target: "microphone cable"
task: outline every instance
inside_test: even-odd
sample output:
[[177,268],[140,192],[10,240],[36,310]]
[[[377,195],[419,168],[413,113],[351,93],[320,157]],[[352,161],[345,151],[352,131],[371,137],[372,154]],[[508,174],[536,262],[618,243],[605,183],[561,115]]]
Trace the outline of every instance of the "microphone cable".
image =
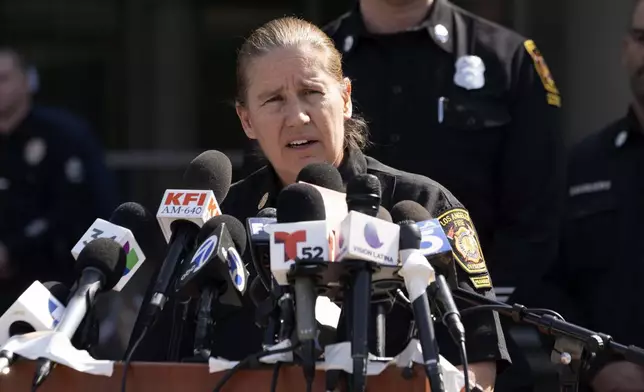
[[283,363],[278,361],[273,370],[273,373],[271,383],[270,392],[276,392],[279,375],[282,364]]
[[133,345],[130,350],[126,354],[125,360],[123,366],[123,373],[121,387],[121,392],[126,392],[126,387],[127,373],[134,353],[137,348],[143,340],[148,330],[149,326],[146,325],[143,329],[138,338]]
[[233,377],[235,373],[258,361],[262,358],[269,355],[287,353],[293,351],[299,347],[299,343],[291,347],[286,347],[281,349],[273,350],[268,350],[262,351],[258,353],[252,354],[248,356],[241,361],[232,368],[227,371],[225,375],[221,378],[214,388],[212,392],[221,392],[221,390],[229,380]]

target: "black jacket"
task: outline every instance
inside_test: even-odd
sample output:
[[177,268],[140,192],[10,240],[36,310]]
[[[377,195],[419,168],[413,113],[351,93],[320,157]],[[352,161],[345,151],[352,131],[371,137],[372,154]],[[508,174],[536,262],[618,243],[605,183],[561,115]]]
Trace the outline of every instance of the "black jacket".
[[[428,15],[418,27],[401,33],[382,35],[369,33],[365,27],[358,7],[324,27],[342,54],[344,72],[353,82],[352,94],[355,110],[369,121],[370,138],[374,145],[367,154],[399,169],[428,176],[447,187],[470,211],[477,228],[490,270],[498,286],[516,285],[541,273],[540,268],[552,262],[556,256],[559,217],[564,196],[562,142],[559,120],[561,97],[543,58],[533,42],[512,31],[476,16],[444,0],[435,0]],[[455,81],[456,61],[466,55],[479,56],[484,66],[484,85],[480,88],[467,89]]]
[[[543,295],[533,299],[531,305],[549,307],[560,312],[567,320],[595,331],[609,334],[619,343],[644,347],[644,307],[641,301],[642,276],[644,276],[644,254],[637,249],[644,234],[644,184],[641,177],[644,170],[644,132],[633,112],[629,111],[628,115],[585,139],[572,150],[568,169],[569,183],[565,227],[562,241],[560,258],[550,269],[544,277],[540,291]],[[593,371],[602,363],[620,357],[602,356],[595,365]],[[529,293],[517,293],[526,298]]]
[[11,265],[17,275],[9,281],[0,281],[0,297],[10,304],[15,298],[8,298],[21,292],[36,279],[43,281],[56,280],[70,284],[74,281],[73,260],[70,250],[96,218],[108,219],[116,202],[114,181],[105,164],[102,150],[87,123],[63,111],[35,105],[24,120],[9,134],[0,136],[0,242],[8,248]]

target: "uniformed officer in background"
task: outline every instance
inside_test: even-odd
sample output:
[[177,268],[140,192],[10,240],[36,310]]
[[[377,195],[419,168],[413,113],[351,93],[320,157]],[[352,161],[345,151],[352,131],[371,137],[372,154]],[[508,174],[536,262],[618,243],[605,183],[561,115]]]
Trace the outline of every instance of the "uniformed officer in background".
[[[644,237],[644,182],[641,177],[644,172],[644,1],[637,0],[629,27],[622,48],[622,61],[628,75],[633,98],[626,116],[586,138],[571,151],[568,172],[568,196],[566,208],[567,217],[561,245],[561,257],[547,273],[538,292],[527,305],[555,309],[569,321],[595,331],[609,334],[619,343],[644,347],[644,306],[642,302],[642,290],[644,275],[644,254],[639,247]],[[586,384],[579,389],[584,391],[589,387],[596,392],[644,391],[644,368],[626,361],[620,355],[599,355],[582,379]],[[524,298],[531,297],[527,293],[519,295]]]
[[96,217],[107,219],[115,206],[114,185],[103,159],[102,151],[87,124],[64,111],[33,105],[26,61],[17,51],[9,47],[0,47],[0,314],[36,279],[41,281],[56,280],[71,284],[74,278],[71,249]]
[[360,0],[354,9],[325,27],[343,55],[345,70],[355,87],[356,108],[369,122],[373,147],[367,153],[389,165],[428,176],[443,184],[455,194],[471,212],[496,286],[515,285],[524,278],[529,279],[539,267],[554,259],[558,232],[557,222],[563,198],[562,141],[558,120],[562,98],[535,43],[507,29],[473,15],[444,0]]
[[[535,43],[510,30],[474,15],[444,0],[359,0],[354,8],[324,28],[343,55],[344,69],[354,85],[355,109],[369,122],[372,146],[367,153],[386,164],[408,171],[425,175],[445,185],[469,210],[479,233],[481,243],[495,287],[510,287],[532,285],[556,256],[560,217],[564,196],[563,139],[559,123],[561,96],[549,70]],[[522,356],[527,347],[517,348],[512,339],[507,338],[514,367],[496,383],[499,391],[507,381],[508,390],[516,391],[519,383],[530,391],[527,362]],[[506,327],[513,324],[505,319]]]

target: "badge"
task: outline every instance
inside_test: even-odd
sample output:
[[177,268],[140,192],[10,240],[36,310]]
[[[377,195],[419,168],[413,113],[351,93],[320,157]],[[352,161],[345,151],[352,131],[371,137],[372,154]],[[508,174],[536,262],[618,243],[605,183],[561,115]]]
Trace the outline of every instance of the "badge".
[[598,181],[590,183],[585,183],[577,185],[571,186],[569,189],[569,196],[573,197],[585,194],[594,193],[605,191],[609,191],[612,186],[612,182],[609,180],[602,181]]
[[561,107],[561,96],[550,71],[541,53],[532,40],[526,40],[524,46],[532,58],[537,72],[547,93],[547,103],[553,106]]
[[269,193],[268,192],[264,194],[260,200],[257,207],[259,209],[257,210],[261,210],[266,204],[269,196]]
[[83,165],[81,160],[76,157],[72,157],[66,162],[65,167],[65,173],[67,180],[71,183],[79,183],[83,181],[84,175]]
[[46,152],[47,148],[46,144],[44,140],[40,138],[33,138],[28,141],[25,146],[24,154],[24,158],[25,162],[31,166],[35,166],[39,164],[44,159]]
[[455,68],[454,83],[460,87],[468,90],[479,89],[485,85],[485,79],[484,74],[486,69],[482,59],[477,56],[462,56],[456,61]]
[[354,38],[351,36],[347,36],[344,41],[343,46],[343,52],[346,53],[350,51],[353,46],[354,42]]
[[628,133],[626,130],[622,130],[617,136],[615,139],[615,147],[618,148],[622,147],[626,142],[628,138]]
[[478,237],[468,212],[463,209],[453,209],[441,215],[438,219],[452,247],[454,256],[460,266],[469,274],[487,274],[487,269],[482,251],[480,246]]
[[449,32],[447,28],[443,25],[439,24],[434,27],[434,34],[439,42],[443,43],[444,45],[449,39]]

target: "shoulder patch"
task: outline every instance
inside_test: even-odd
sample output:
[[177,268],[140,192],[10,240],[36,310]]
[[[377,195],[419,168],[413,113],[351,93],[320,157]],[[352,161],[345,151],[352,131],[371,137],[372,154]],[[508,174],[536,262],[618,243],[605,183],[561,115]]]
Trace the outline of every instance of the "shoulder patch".
[[541,53],[532,39],[524,42],[524,47],[533,60],[536,72],[537,72],[547,93],[547,103],[553,106],[561,107],[561,96],[550,71]]
[[449,241],[453,251],[454,257],[459,265],[468,273],[478,275],[487,273],[487,269],[477,234],[468,212],[464,209],[457,208],[448,211],[438,217],[438,219]]

